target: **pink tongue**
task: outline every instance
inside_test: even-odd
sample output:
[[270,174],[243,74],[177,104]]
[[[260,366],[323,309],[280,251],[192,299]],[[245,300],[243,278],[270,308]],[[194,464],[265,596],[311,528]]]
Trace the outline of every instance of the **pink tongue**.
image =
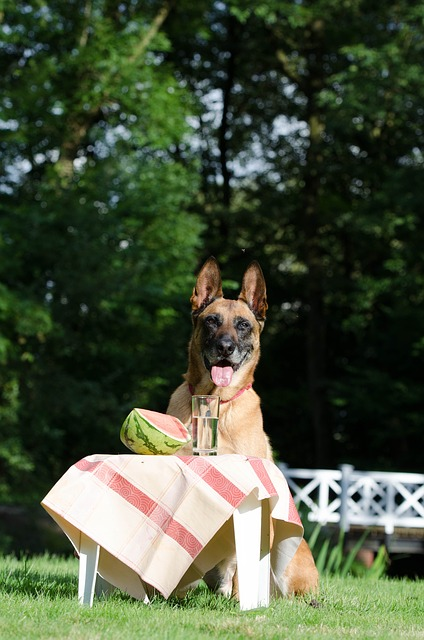
[[233,372],[232,366],[221,367],[217,366],[211,366],[211,375],[212,379],[216,386],[222,387],[226,387],[231,383]]

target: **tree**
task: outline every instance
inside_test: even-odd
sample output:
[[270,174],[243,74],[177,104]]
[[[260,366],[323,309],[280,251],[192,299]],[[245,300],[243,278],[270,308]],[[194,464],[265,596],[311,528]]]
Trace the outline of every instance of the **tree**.
[[253,2],[233,0],[221,3],[95,0],[63,2],[6,2],[2,15],[0,138],[0,358],[1,500],[37,496],[76,458],[93,450],[116,451],[120,423],[135,403],[162,411],[185,366],[185,347],[190,328],[188,302],[196,267],[212,253],[223,266],[226,292],[237,291],[248,260],[259,259],[266,275],[270,305],[257,379],[266,425],[278,457],[293,465],[333,465],[345,460],[367,468],[419,469],[423,403],[419,381],[423,348],[423,300],[421,187],[423,167],[422,3],[319,0]]
[[[205,106],[198,123],[196,143],[202,150],[204,208],[214,234],[207,236],[211,252],[235,266],[250,256],[260,259],[267,274],[271,306],[257,383],[263,385],[264,411],[273,442],[281,457],[296,464],[330,465],[345,459],[373,466],[377,457],[386,468],[393,463],[381,444],[390,432],[395,438],[401,427],[409,432],[410,441],[417,443],[422,405],[417,382],[416,355],[420,349],[422,272],[417,239],[422,237],[418,182],[422,172],[422,46],[422,3],[372,3],[353,0],[341,4],[332,0],[254,3],[234,0],[210,7],[204,27],[185,37],[171,19],[166,25],[179,71]],[[387,361],[396,331],[402,331],[402,372]],[[413,445],[406,447],[397,467],[419,468]],[[376,444],[368,456],[363,446],[364,434]],[[359,375],[368,383],[357,390]],[[379,405],[378,421],[372,414]]]
[[187,340],[189,325],[182,327],[178,319],[189,293],[201,226],[199,218],[188,210],[197,188],[196,165],[188,153],[180,157],[188,130],[186,121],[191,99],[176,82],[172,66],[163,60],[169,43],[159,30],[170,6],[160,3],[125,3],[106,0],[61,2],[9,3],[3,16],[4,45],[0,50],[2,95],[0,118],[4,135],[1,144],[3,177],[0,185],[1,289],[0,293],[2,378],[1,415],[2,442],[0,453],[2,500],[34,499],[74,461],[92,451],[120,451],[119,428],[129,410],[136,405],[165,410],[170,389],[179,381],[186,357],[174,353],[169,336]]

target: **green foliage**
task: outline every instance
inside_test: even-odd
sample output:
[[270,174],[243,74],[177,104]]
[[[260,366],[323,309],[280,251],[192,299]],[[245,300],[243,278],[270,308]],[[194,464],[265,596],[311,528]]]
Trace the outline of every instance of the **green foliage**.
[[255,385],[262,398],[265,425],[278,456],[293,466],[335,465],[346,460],[361,467],[421,470],[423,302],[423,218],[422,214],[423,146],[423,2],[367,3],[362,0],[302,2],[168,2],[41,1],[5,3],[1,11],[0,78],[0,430],[0,500],[34,500],[78,457],[94,450],[116,452],[120,422],[135,404],[165,411],[168,396],[184,373],[190,327],[188,302],[196,268],[211,253],[221,261],[229,293],[237,291],[243,271],[250,259],[259,259],[266,276],[270,306]]
[[[180,32],[172,21],[166,25],[185,80],[208,107],[208,117],[199,117],[198,134],[206,149],[203,160],[204,183],[202,209],[208,223],[207,248],[238,275],[249,258],[259,259],[266,275],[270,305],[256,384],[261,394],[266,427],[278,455],[293,466],[331,466],[345,460],[371,469],[377,467],[420,471],[420,428],[423,410],[417,347],[422,339],[422,266],[423,220],[421,213],[421,188],[423,165],[422,3],[372,4],[356,0],[342,3],[332,0],[309,3],[287,2],[252,3],[240,0],[215,5],[206,15],[205,38]],[[215,118],[210,100],[218,91],[224,100]],[[395,462],[386,440],[403,440]]]
[[183,352],[177,358],[169,335],[182,345],[188,340],[189,322],[183,327],[180,317],[189,317],[188,301],[202,226],[198,216],[188,210],[198,186],[196,159],[187,155],[182,163],[175,154],[188,132],[186,118],[191,99],[176,81],[172,66],[163,60],[170,44],[156,22],[162,6],[115,5],[108,2],[40,3],[30,6],[25,3],[8,4],[3,17],[3,43],[0,52],[3,73],[0,81],[5,99],[0,102],[0,120],[6,135],[0,143],[3,174],[0,184],[0,238],[2,254],[0,277],[1,362],[0,429],[1,501],[32,501],[39,498],[72,462],[93,450],[117,452],[123,448],[119,440],[120,425],[132,406],[141,405],[164,411],[170,389],[179,379],[186,363]]
[[384,545],[381,545],[375,557],[371,566],[367,567],[356,559],[365,542],[369,532],[365,531],[355,543],[348,552],[346,549],[346,537],[344,532],[340,530],[336,543],[334,544],[330,537],[320,536],[323,528],[317,524],[308,541],[310,547],[314,557],[318,571],[321,576],[330,575],[338,576],[344,578],[349,575],[353,575],[376,579],[384,576],[388,566],[388,556]]

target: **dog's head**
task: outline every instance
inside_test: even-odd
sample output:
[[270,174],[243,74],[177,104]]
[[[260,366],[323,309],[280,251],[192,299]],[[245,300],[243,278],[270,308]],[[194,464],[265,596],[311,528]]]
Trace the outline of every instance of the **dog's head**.
[[259,338],[264,325],[267,310],[266,287],[262,271],[258,263],[253,261],[244,273],[241,290],[237,300],[224,300],[220,270],[217,261],[212,256],[204,264],[198,276],[191,299],[194,329],[190,347],[191,357],[197,361],[197,367],[207,369],[214,384],[219,387],[231,386],[234,376],[248,382],[247,377],[252,374],[259,358]]

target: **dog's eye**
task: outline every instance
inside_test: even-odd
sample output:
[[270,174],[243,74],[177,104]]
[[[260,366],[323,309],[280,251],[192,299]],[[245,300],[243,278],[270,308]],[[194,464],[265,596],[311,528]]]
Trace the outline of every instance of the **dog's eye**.
[[250,330],[251,329],[251,325],[250,322],[244,319],[238,321],[236,326],[238,331],[246,332]]
[[211,328],[215,328],[219,326],[219,319],[218,317],[214,315],[209,315],[211,316],[207,316],[204,321],[205,325]]

